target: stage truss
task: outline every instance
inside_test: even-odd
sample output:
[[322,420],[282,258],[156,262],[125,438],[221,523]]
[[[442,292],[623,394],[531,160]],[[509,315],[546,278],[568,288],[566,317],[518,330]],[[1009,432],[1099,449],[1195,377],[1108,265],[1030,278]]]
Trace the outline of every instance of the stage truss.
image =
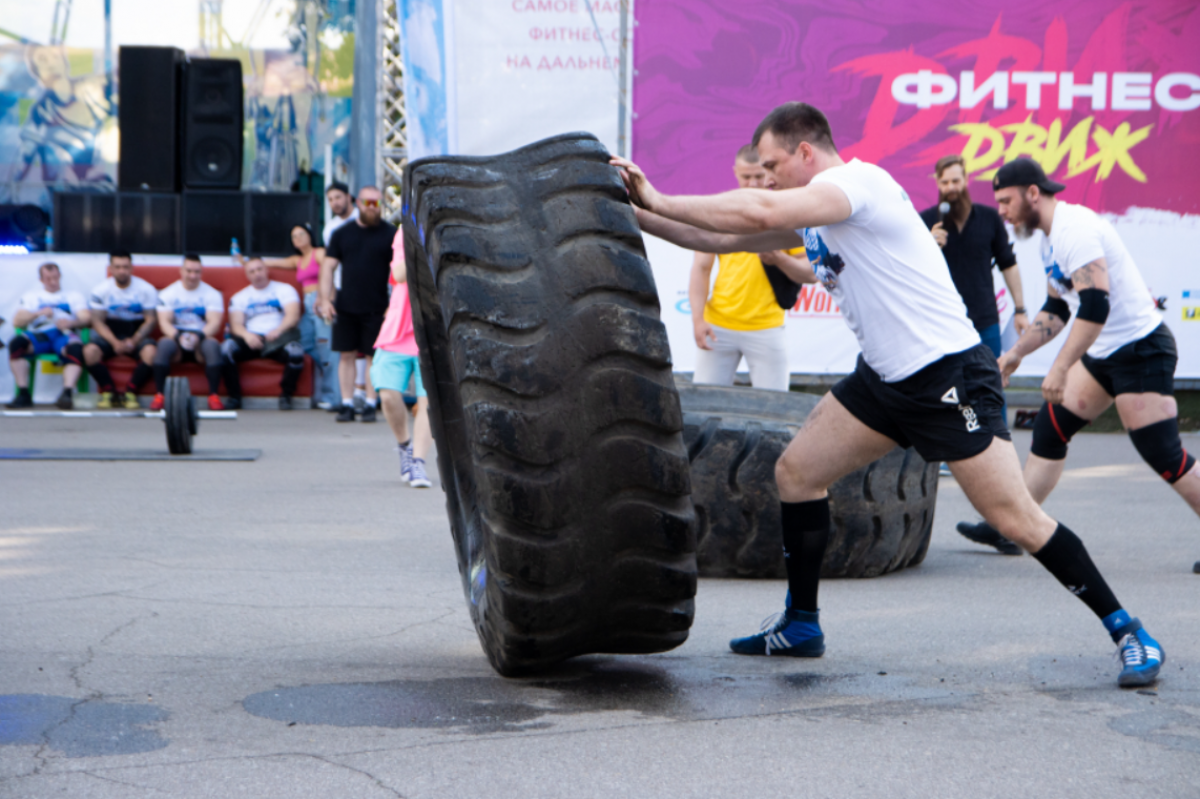
[[377,0],[379,12],[378,36],[380,45],[377,119],[378,125],[376,140],[376,183],[383,195],[384,218],[394,224],[399,224],[401,213],[401,189],[404,168],[407,163],[407,126],[403,76],[402,41],[400,22],[400,0]]

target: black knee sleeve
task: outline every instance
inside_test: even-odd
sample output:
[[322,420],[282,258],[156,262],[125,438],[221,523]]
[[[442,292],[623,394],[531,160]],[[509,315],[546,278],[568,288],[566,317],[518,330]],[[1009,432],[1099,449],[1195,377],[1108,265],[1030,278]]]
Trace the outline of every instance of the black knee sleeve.
[[1148,426],[1129,431],[1129,435],[1136,449],[1146,462],[1167,482],[1173,484],[1189,472],[1197,460],[1184,449],[1179,435],[1177,419],[1171,418]]
[[1066,457],[1068,443],[1073,435],[1090,422],[1077,416],[1061,405],[1051,405],[1045,402],[1035,418],[1032,438],[1031,453],[1047,460],[1061,460]]
[[67,345],[62,356],[65,361],[81,366],[83,366],[83,345],[80,343],[72,343]]
[[25,357],[31,348],[31,343],[30,339],[23,335],[17,335],[8,343],[10,360],[15,360]]

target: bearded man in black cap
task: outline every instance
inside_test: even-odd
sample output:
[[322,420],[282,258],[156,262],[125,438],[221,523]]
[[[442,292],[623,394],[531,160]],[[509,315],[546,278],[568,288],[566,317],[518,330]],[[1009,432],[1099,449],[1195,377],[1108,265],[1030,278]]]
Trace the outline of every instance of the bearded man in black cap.
[[[1075,322],[1041,387],[1045,401],[1035,420],[1031,451],[1024,468],[1024,480],[1034,500],[1042,504],[1060,479],[1070,438],[1114,403],[1133,444],[1145,461],[1200,515],[1200,471],[1180,440],[1172,382],[1178,355],[1175,342],[1135,264],[1112,224],[1088,208],[1056,199],[1065,186],[1048,179],[1038,162],[1022,157],[1003,166],[992,179],[999,211],[1022,239],[1040,233],[1041,253],[1048,284],[1048,299],[1031,326],[998,362],[1005,382],[1025,357],[1062,332],[1073,314]],[[987,523],[957,525],[960,532],[969,539],[1004,551],[1012,545]],[[1192,569],[1200,573],[1200,561]]]

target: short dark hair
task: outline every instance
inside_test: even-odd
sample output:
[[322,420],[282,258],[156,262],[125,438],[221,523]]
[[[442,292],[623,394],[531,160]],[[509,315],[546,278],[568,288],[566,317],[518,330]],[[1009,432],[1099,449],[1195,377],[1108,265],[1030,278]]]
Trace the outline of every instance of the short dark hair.
[[759,158],[757,147],[753,144],[747,144],[738,149],[736,156],[736,160],[740,160],[748,164],[758,164]]
[[194,261],[202,263],[201,258],[199,254],[194,252],[186,252],[183,257],[184,261]]
[[810,105],[799,102],[787,102],[773,109],[760,124],[756,130],[752,142],[757,148],[763,135],[769,131],[775,136],[789,153],[793,153],[801,142],[807,142],[811,145],[830,151],[836,152],[829,122],[821,111]]
[[935,165],[935,177],[940,179],[944,171],[951,166],[957,165],[963,168],[964,176],[966,172],[965,167],[965,161],[962,155],[952,154],[939,158]]
[[43,273],[44,271],[51,270],[61,272],[60,267],[54,262],[45,262],[39,265],[38,272],[39,278]]
[[340,191],[348,195],[350,195],[349,187],[344,183],[339,181],[334,181],[329,184],[325,190],[326,193],[333,190]]
[[122,250],[114,250],[109,253],[109,258],[110,262],[115,259],[122,258],[132,261],[132,256],[128,251]]

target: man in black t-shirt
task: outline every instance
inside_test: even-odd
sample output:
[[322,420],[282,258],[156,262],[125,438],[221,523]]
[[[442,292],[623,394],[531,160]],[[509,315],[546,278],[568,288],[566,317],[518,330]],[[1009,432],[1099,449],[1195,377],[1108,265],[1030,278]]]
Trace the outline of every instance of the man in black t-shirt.
[[[1001,333],[991,271],[993,264],[1001,270],[1014,304],[1014,324],[1018,337],[1029,325],[1025,309],[1020,274],[1008,233],[998,212],[991,207],[973,204],[968,191],[963,158],[957,154],[940,158],[935,167],[940,203],[923,211],[921,217],[942,249],[954,283],[967,308],[968,315],[984,343],[991,349],[997,358],[1002,354]],[[944,215],[938,208],[945,203],[951,207]]]
[[[338,228],[330,238],[320,272],[318,312],[326,321],[332,323],[332,349],[339,353],[338,375],[343,399],[337,422],[354,421],[353,395],[355,384],[355,360],[360,353],[366,358],[368,376],[374,348],[388,305],[388,278],[396,228],[382,219],[381,194],[377,188],[370,186],[360,189],[357,200],[359,218]],[[368,378],[366,387],[367,401],[362,413],[362,422],[375,422],[375,391]],[[342,269],[342,283],[334,298],[333,273],[340,262]]]

